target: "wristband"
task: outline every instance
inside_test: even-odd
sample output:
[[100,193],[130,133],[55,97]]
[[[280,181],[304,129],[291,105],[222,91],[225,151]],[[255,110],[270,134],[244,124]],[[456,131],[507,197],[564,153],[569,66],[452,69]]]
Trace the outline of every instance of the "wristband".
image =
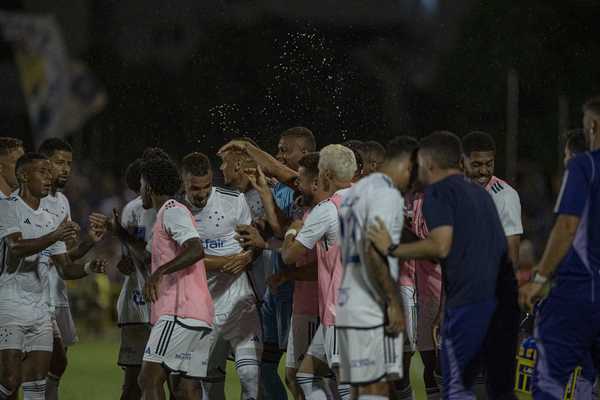
[[85,275],[90,275],[93,271],[91,269],[91,261],[89,261],[84,264],[84,272],[87,274]]
[[547,283],[548,282],[548,278],[543,276],[538,273],[540,272],[536,272],[534,275],[532,280],[530,281],[533,283],[543,285]]
[[296,229],[291,229],[287,230],[284,236],[285,236],[286,239],[289,235],[297,236],[298,232]]
[[395,258],[394,252],[396,251],[400,244],[400,243],[395,244],[393,243],[388,247],[387,252],[388,257],[393,257]]

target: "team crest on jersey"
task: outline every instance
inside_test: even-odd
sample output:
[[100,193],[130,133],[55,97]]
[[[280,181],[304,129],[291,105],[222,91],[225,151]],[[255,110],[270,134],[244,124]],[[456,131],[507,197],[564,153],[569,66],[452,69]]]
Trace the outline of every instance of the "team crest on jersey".
[[142,294],[139,290],[134,290],[133,293],[133,300],[134,304],[139,305],[137,306],[142,306],[146,305],[145,299],[144,298]]

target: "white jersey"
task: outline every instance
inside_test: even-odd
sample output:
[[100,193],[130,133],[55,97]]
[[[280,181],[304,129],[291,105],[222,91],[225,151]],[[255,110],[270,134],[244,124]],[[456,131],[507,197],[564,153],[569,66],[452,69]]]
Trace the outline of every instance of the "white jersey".
[[[205,253],[209,256],[229,256],[238,254],[244,250],[235,239],[236,234],[235,229],[238,224],[251,224],[251,217],[250,210],[243,194],[225,189],[213,187],[209,198],[205,207],[201,209],[190,207],[195,219],[199,236],[202,241]],[[214,304],[216,315],[242,311],[255,304],[256,300],[248,274],[244,273],[235,276],[225,272],[207,270],[208,285]]]
[[[149,266],[144,263],[144,260],[140,260],[132,254],[131,257],[136,270],[129,275],[126,275],[123,284],[117,303],[118,323],[121,325],[141,323],[150,323],[149,304],[145,302],[143,295],[143,288],[148,276]],[[146,230],[153,228],[145,226],[144,219],[144,214],[151,211],[143,208],[141,197],[137,197],[125,206],[121,214],[121,225],[131,234],[140,240],[146,240]],[[127,254],[127,248],[123,247],[124,254]],[[152,210],[155,217],[156,212]]]
[[486,187],[486,189],[492,197],[497,208],[502,225],[506,236],[520,235],[523,234],[523,230],[521,216],[521,205],[519,196],[516,190],[505,182],[493,176]]
[[[51,310],[57,307],[69,307],[68,293],[66,285],[64,281],[57,272],[56,268],[50,268],[49,275],[49,292],[50,306]],[[60,192],[56,192],[54,196],[50,194],[41,200],[41,207],[47,212],[53,215],[61,222],[65,219],[71,220],[70,203],[64,194]]]
[[[340,230],[342,246],[342,259],[344,267],[344,274],[338,297],[336,326],[358,328],[372,328],[383,325],[385,312],[383,299],[380,294],[380,290],[371,277],[364,262],[363,244],[365,239],[365,231],[368,227],[376,222],[376,217],[382,219],[391,235],[393,243],[399,243],[404,219],[403,212],[404,201],[399,191],[394,187],[392,182],[385,174],[375,173],[364,178],[350,188],[343,198],[340,210]],[[398,279],[399,272],[398,259],[389,257],[388,262],[393,278]]]
[[0,238],[1,242],[0,277],[0,326],[4,325],[19,324],[27,325],[34,324],[49,320],[50,314],[48,304],[48,258],[52,256],[66,253],[66,245],[62,242],[57,242],[40,253],[33,255],[15,263],[8,259],[6,236],[19,232],[24,239],[32,239],[41,237],[55,230],[62,221],[41,206],[36,210],[32,209],[17,195],[0,201]]

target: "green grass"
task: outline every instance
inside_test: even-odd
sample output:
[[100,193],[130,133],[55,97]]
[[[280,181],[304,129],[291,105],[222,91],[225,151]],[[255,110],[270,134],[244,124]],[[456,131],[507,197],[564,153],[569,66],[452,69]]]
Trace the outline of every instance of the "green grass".
[[[92,400],[119,399],[122,381],[122,371],[116,364],[119,345],[117,338],[96,340],[85,340],[69,349],[69,366],[60,386],[61,400]],[[233,364],[228,362],[226,388],[226,393],[228,400],[238,399],[240,394],[240,385]],[[411,371],[411,380],[416,383],[413,386],[418,399],[425,399],[424,387],[419,376],[422,370],[422,365],[419,357],[415,357],[413,363]],[[283,377],[283,361],[279,368]]]

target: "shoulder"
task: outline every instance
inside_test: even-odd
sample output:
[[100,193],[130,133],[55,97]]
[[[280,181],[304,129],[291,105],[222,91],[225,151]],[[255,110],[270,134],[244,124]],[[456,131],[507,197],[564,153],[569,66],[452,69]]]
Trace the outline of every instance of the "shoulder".
[[243,195],[239,192],[239,191],[227,188],[219,187],[215,187],[215,194],[219,196],[220,197],[230,197],[237,198],[241,196]]
[[504,181],[500,180],[496,180],[489,188],[489,192],[495,200],[500,200],[504,202],[520,202],[520,199],[518,193],[514,188]]

